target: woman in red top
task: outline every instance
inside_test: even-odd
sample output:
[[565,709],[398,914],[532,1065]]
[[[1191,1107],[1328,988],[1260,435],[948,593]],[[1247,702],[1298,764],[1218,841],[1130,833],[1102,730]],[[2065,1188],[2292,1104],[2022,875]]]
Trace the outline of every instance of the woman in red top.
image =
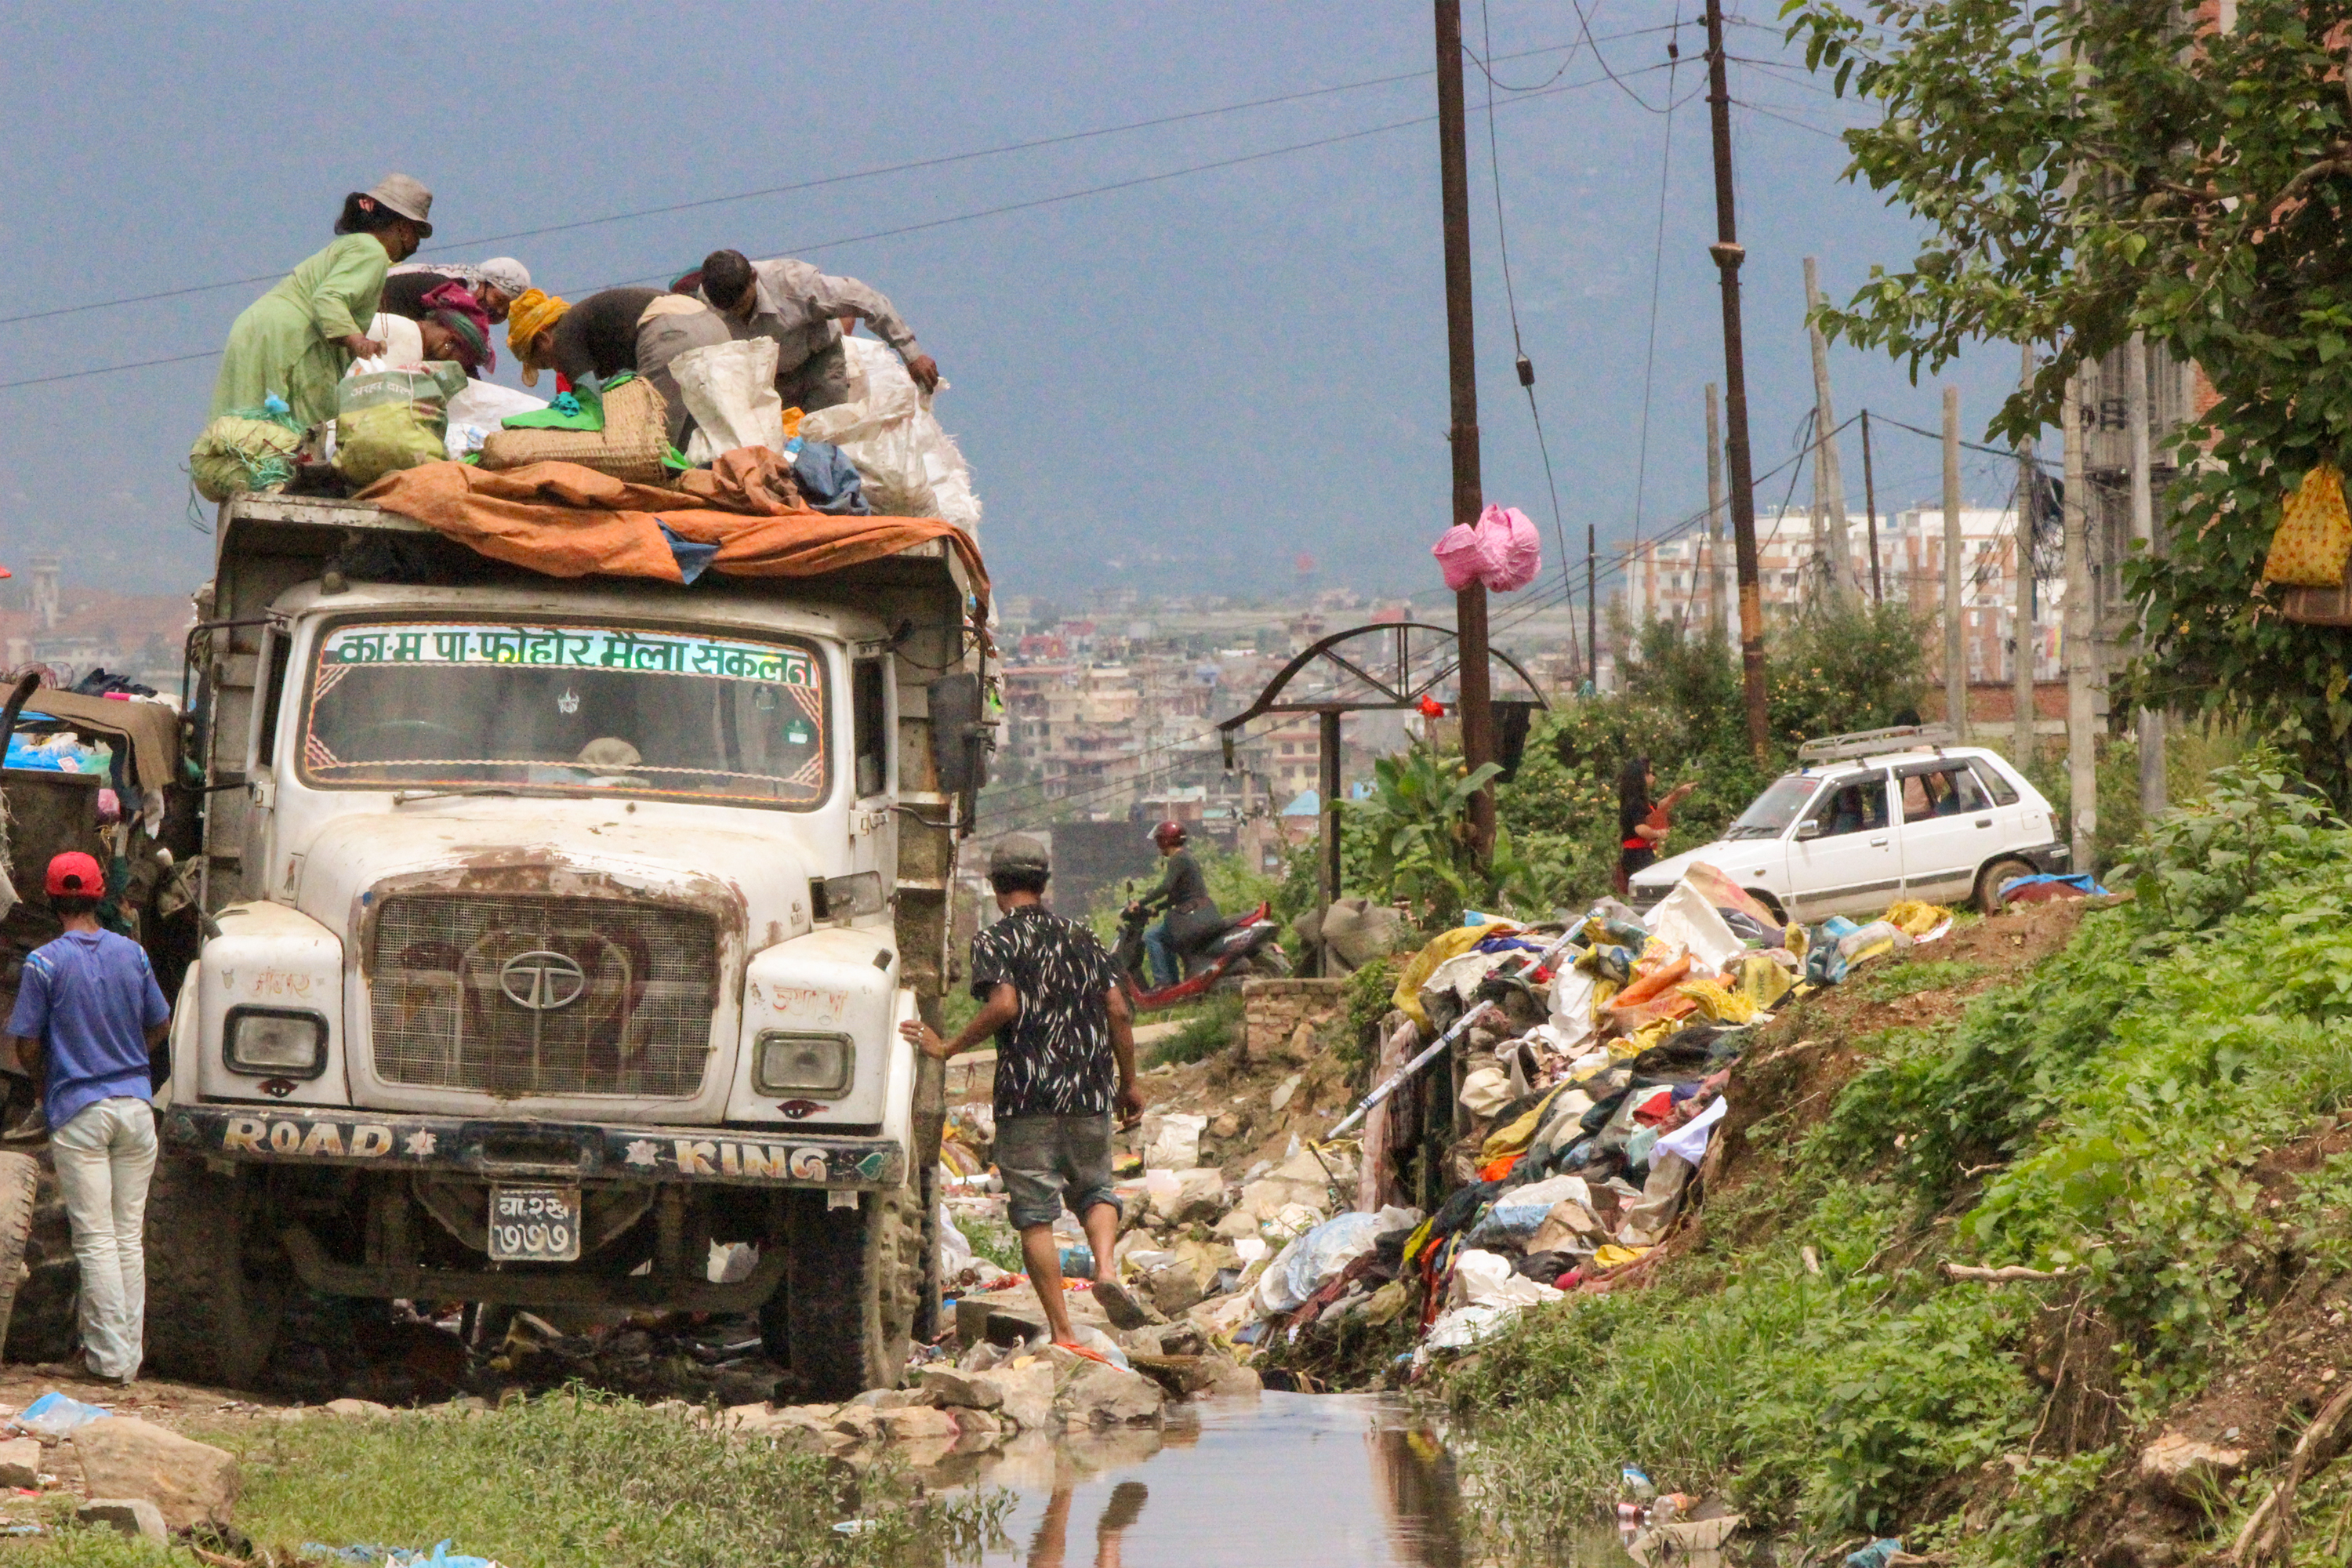
[[1671,828],[1669,811],[1695,789],[1695,784],[1685,783],[1675,786],[1662,801],[1651,799],[1657,779],[1647,756],[1630,757],[1621,773],[1619,781],[1621,854],[1613,886],[1621,898],[1630,896],[1630,878],[1654,863]]

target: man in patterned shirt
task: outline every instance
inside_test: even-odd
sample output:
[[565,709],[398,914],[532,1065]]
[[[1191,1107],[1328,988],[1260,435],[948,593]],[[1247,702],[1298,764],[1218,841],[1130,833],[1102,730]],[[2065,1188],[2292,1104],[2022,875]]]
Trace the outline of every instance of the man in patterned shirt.
[[1129,1007],[1109,955],[1089,930],[1045,910],[1042,899],[1051,872],[1045,847],[1034,838],[1014,835],[998,844],[987,871],[1002,917],[972,942],[971,991],[982,1010],[950,1041],[918,1019],[901,1026],[914,1046],[943,1060],[994,1037],[999,1052],[994,1075],[995,1153],[1031,1281],[1037,1290],[1055,1343],[1074,1346],[1053,1226],[1066,1202],[1083,1225],[1092,1248],[1097,1286],[1107,1308],[1120,1295],[1112,1256],[1122,1209],[1111,1185],[1111,1114],[1115,1098],[1122,1125],[1132,1126],[1142,1115]]

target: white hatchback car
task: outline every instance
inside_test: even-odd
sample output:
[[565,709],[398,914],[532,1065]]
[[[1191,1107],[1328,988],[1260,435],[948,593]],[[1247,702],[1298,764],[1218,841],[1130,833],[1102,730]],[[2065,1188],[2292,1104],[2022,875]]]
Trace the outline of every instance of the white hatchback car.
[[1999,885],[2012,877],[2067,869],[2070,853],[2050,805],[2003,757],[1985,749],[1950,744],[1952,732],[1939,726],[1872,731],[1808,742],[1799,750],[1802,769],[1776,780],[1727,829],[1721,839],[1653,864],[1631,878],[1632,904],[1643,911],[1664,897],[1694,862],[1712,865],[1790,919],[1809,922],[1834,914],[1871,914],[1906,898],[1949,905],[1969,900],[1984,913],[2000,909]]

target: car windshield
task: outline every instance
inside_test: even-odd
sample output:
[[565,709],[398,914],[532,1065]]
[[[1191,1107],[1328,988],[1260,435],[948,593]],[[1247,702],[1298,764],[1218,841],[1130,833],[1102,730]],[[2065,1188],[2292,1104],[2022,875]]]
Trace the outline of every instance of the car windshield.
[[1788,775],[1775,781],[1725,830],[1724,838],[1733,840],[1777,837],[1792,823],[1817,790],[1819,781],[1801,775]]
[[753,641],[625,626],[439,620],[337,623],[322,635],[310,675],[299,759],[304,781],[324,787],[670,796],[808,809],[826,794],[829,715],[822,654],[797,638]]

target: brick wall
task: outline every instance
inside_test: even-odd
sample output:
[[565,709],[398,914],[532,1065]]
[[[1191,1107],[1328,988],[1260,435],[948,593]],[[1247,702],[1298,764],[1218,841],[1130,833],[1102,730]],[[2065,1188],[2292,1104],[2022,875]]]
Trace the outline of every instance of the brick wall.
[[1343,1005],[1345,981],[1338,979],[1272,979],[1244,981],[1243,991],[1244,1013],[1242,1055],[1245,1060],[1262,1060],[1287,1054],[1301,1025],[1320,1021]]

